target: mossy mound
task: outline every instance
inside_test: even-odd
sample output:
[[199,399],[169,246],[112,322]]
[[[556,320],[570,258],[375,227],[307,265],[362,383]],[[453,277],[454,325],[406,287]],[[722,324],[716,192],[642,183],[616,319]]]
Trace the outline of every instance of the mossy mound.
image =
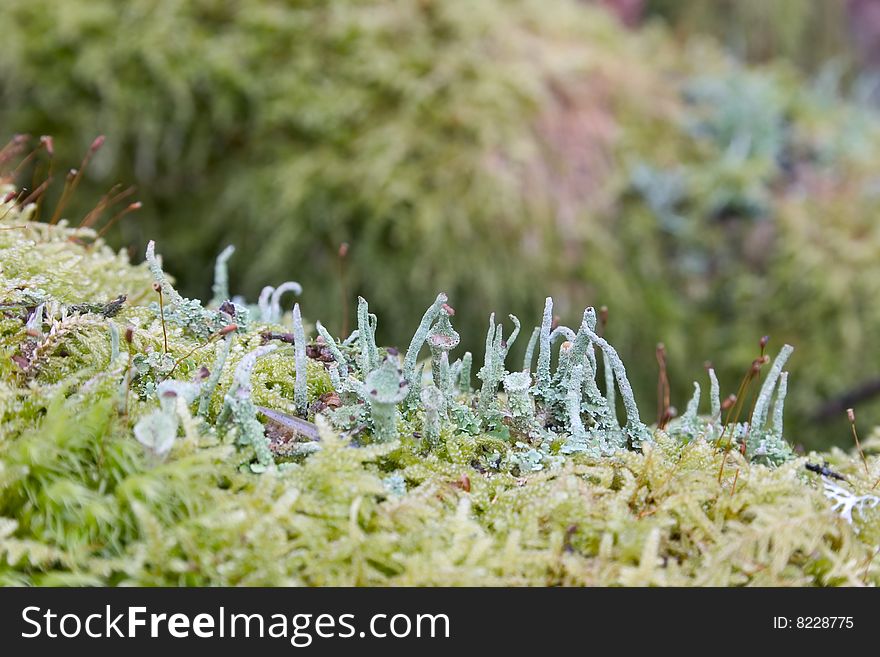
[[[615,361],[585,317],[585,324],[564,342],[549,377],[550,353],[539,343],[535,378],[507,374],[505,339],[491,326],[480,391],[473,391],[464,360],[450,365],[442,348],[433,374],[371,341],[376,322],[363,303],[358,337],[348,341],[306,340],[296,307],[292,327],[261,319],[273,305],[201,304],[178,297],[158,265],[132,266],[86,230],[28,222],[28,213],[7,202],[0,211],[0,583],[9,584],[270,585],[850,585],[880,583],[880,511],[869,490],[880,474],[877,439],[866,441],[867,463],[841,452],[809,456],[846,480],[815,475],[776,440],[777,420],[746,430],[721,425],[714,387],[710,416],[698,415],[699,399],[665,430],[647,429],[635,416],[618,424],[613,382],[601,393],[582,370]],[[436,350],[456,342],[441,295],[415,336],[415,357],[424,341]],[[771,466],[761,464],[771,443],[779,448]],[[537,342],[549,341],[549,321],[534,333]],[[625,376],[614,369],[617,387],[626,402]],[[784,391],[776,390],[780,420]],[[439,419],[438,400],[450,403]],[[450,370],[459,376],[449,389]]]

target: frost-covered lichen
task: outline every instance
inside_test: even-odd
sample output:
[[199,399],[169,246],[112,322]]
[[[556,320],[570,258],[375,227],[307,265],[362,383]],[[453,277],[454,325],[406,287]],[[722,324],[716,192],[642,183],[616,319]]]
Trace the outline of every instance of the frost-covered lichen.
[[419,382],[416,377],[416,367],[419,353],[428,338],[431,328],[441,313],[447,314],[444,308],[448,297],[443,293],[439,293],[434,302],[425,312],[412,338],[405,354],[403,368],[403,375],[409,387],[410,402],[413,402],[420,389]]
[[428,334],[427,341],[431,353],[432,363],[432,375],[434,384],[447,394],[451,394],[451,382],[449,369],[449,353],[460,343],[460,336],[453,328],[450,321],[450,311],[442,306],[437,320]]
[[237,322],[244,326],[247,322],[247,316],[244,309],[232,304],[229,313],[223,310],[215,311],[206,309],[198,299],[188,299],[180,295],[168,279],[155,252],[155,242],[151,240],[148,244],[146,252],[146,262],[153,277],[159,296],[159,302],[154,306],[161,321],[179,325],[187,332],[198,339],[206,340],[231,322]]
[[375,438],[379,442],[389,442],[397,439],[399,417],[398,406],[406,397],[409,391],[409,386],[396,362],[390,358],[385,360],[381,366],[371,372],[365,380],[366,397],[369,403]]
[[422,436],[426,445],[430,448],[434,448],[438,445],[442,426],[442,422],[445,418],[446,404],[446,399],[442,391],[435,386],[430,386],[422,389],[420,397],[424,411],[424,419],[422,432]]
[[[783,414],[784,402],[787,392],[787,373],[782,370],[793,351],[793,347],[786,344],[780,350],[760,390],[750,419],[748,436],[746,440],[747,454],[756,460],[770,464],[778,464],[791,457],[791,448],[783,438]],[[767,423],[768,417],[775,391],[775,400],[772,421],[768,427]]]
[[302,415],[306,415],[308,403],[306,345],[306,340],[300,308],[297,302],[293,308],[292,316],[293,328],[295,368],[294,401],[297,411]]
[[484,360],[484,364],[477,375],[483,382],[480,392],[478,409],[480,415],[488,425],[496,424],[497,420],[497,393],[498,387],[507,373],[505,369],[505,361],[509,350],[518,336],[520,329],[520,322],[514,315],[509,316],[514,325],[514,329],[507,340],[503,340],[503,324],[496,325],[494,312],[489,317],[489,328],[487,333]]
[[550,379],[551,347],[550,336],[552,327],[553,315],[552,313],[553,305],[551,297],[547,297],[542,317],[542,321],[539,331],[539,348],[538,365],[536,381],[536,394],[542,397],[546,397],[549,393]]
[[233,385],[224,397],[224,407],[217,423],[222,425],[226,418],[230,418],[238,430],[237,441],[238,445],[251,445],[255,452],[260,471],[275,463],[262,425],[257,418],[257,412],[252,393],[251,377],[256,366],[257,359],[270,353],[278,347],[274,343],[256,348],[241,359],[235,370]]
[[213,296],[210,305],[218,308],[223,302],[231,298],[230,295],[228,275],[228,262],[236,250],[233,245],[229,245],[218,255],[215,263],[214,280],[212,287]]
[[529,392],[532,383],[530,375],[526,372],[514,372],[506,375],[503,381],[507,399],[508,408],[511,414],[515,419],[525,421],[529,423],[532,421],[535,411],[535,403]]

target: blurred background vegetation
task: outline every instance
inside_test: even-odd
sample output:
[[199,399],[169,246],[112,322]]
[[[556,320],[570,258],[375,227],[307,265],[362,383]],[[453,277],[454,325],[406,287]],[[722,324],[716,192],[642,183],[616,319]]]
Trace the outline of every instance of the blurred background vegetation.
[[[794,440],[812,447],[851,441],[842,409],[855,403],[862,425],[880,420],[880,272],[880,121],[875,83],[880,64],[880,7],[868,1],[698,0],[132,0],[4,0],[0,5],[0,124],[5,132],[53,135],[56,163],[77,163],[96,134],[108,135],[66,215],[77,222],[113,183],[135,183],[144,207],[107,234],[111,242],[140,256],[147,239],[154,237],[185,294],[208,299],[214,256],[229,242],[238,246],[231,263],[233,291],[255,298],[262,285],[293,279],[303,282],[305,312],[339,332],[357,294],[368,297],[384,343],[400,344],[438,290],[448,291],[465,345],[480,357],[488,312],[515,313],[527,324],[539,322],[544,296],[552,293],[562,322],[572,324],[587,303],[610,307],[608,332],[628,363],[643,408],[656,403],[655,343],[666,344],[676,403],[681,408],[706,359],[716,364],[726,389],[733,392],[767,333],[774,351],[785,341],[795,344],[789,411]],[[338,247],[350,244],[343,268]]]

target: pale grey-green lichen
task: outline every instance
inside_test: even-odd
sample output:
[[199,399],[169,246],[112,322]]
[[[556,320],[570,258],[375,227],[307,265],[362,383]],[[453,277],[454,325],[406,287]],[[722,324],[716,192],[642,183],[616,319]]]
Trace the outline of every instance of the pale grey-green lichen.
[[261,322],[271,324],[280,324],[282,316],[281,299],[284,294],[288,292],[292,292],[298,296],[302,294],[302,288],[300,284],[294,281],[287,281],[277,287],[269,286],[264,287],[260,295],[258,302],[258,306],[261,316]]
[[[612,375],[610,383],[606,374],[606,385],[607,391],[604,397],[596,384],[596,373],[594,369],[595,360],[588,357],[582,359],[580,363],[584,369],[582,389],[583,393],[582,409],[589,413],[596,428],[613,434],[621,432],[617,421],[615,405],[615,389]],[[615,438],[614,443],[622,442],[620,438]],[[610,368],[606,369],[610,372]]]
[[720,420],[721,412],[721,408],[720,387],[714,368],[710,367],[708,369],[708,375],[710,379],[710,417],[713,423]]
[[692,397],[688,402],[686,409],[680,420],[682,428],[689,434],[696,434],[698,430],[698,412],[701,395],[701,389],[699,383],[693,382],[694,392]]
[[426,340],[430,350],[432,362],[432,376],[435,385],[444,390],[448,390],[448,382],[444,381],[441,372],[441,363],[445,357],[448,367],[448,353],[460,343],[460,336],[453,328],[450,321],[450,314],[445,307],[441,307],[437,320],[429,332]]
[[[779,464],[791,458],[791,449],[784,439],[782,429],[784,402],[787,391],[787,374],[782,369],[793,351],[793,347],[785,343],[775,359],[769,373],[762,386],[756,401],[745,440],[747,453],[753,460],[767,464]],[[767,418],[775,392],[774,415],[771,426],[767,426]]]
[[793,351],[792,345],[784,344],[774,361],[768,374],[762,386],[754,407],[752,415],[752,427],[757,429],[762,430],[766,422],[769,409],[775,386],[785,364]]
[[412,338],[405,354],[403,368],[403,376],[409,387],[409,394],[408,403],[415,405],[419,389],[419,382],[415,375],[419,352],[426,341],[432,326],[448,300],[446,294],[440,292],[434,302],[425,312]]
[[[566,396],[566,408],[570,435],[562,449],[565,454],[591,451],[592,446],[588,444],[588,435],[583,423],[581,415],[581,402],[584,373],[583,365],[579,363],[572,368],[567,379],[568,385]],[[571,351],[572,347],[568,346],[566,350]]]
[[549,393],[551,378],[550,370],[551,360],[551,341],[550,337],[552,328],[553,318],[553,302],[551,297],[547,297],[545,303],[539,335],[539,352],[536,382],[535,386],[537,395],[543,398],[547,397]]
[[518,420],[523,420],[530,424],[534,417],[535,409],[534,399],[529,394],[529,389],[531,386],[531,376],[526,372],[521,372],[508,373],[504,378],[503,383],[507,398],[508,409],[513,417]]
[[603,350],[603,370],[605,389],[606,408],[608,412],[609,423],[615,426],[618,424],[616,402],[616,394],[614,376],[608,357]]
[[775,441],[783,441],[783,422],[785,399],[787,392],[788,372],[782,371],[780,374],[776,398],[774,404],[772,422],[772,436]]
[[479,415],[490,425],[497,422],[497,389],[506,374],[505,361],[509,350],[515,341],[520,331],[520,321],[513,315],[508,315],[514,324],[514,329],[506,342],[503,337],[503,324],[495,325],[495,313],[491,313],[489,321],[489,327],[486,340],[486,349],[483,366],[477,375],[483,382],[480,393],[479,402]]
[[448,352],[442,352],[440,356],[440,360],[437,377],[439,379],[435,383],[443,394],[447,404],[455,403],[456,399],[456,393],[454,385],[452,369],[449,360]]
[[424,411],[424,419],[422,432],[422,436],[424,443],[428,448],[435,448],[439,443],[441,428],[441,421],[446,417],[446,398],[442,391],[437,387],[432,385],[421,389],[420,398]]
[[397,364],[393,359],[389,358],[367,376],[365,383],[366,397],[370,405],[371,415],[375,439],[379,442],[388,442],[398,439],[398,423],[400,416],[398,405],[406,398],[409,391],[409,386]]
[[471,380],[472,354],[468,350],[462,357],[459,362],[459,366],[456,368],[457,374],[457,378],[460,392],[464,394],[470,394],[471,390]]
[[[348,368],[347,361],[345,356],[332,336],[321,323],[320,321],[316,321],[316,329],[326,344],[334,358],[337,366],[336,369],[339,377],[345,378],[348,374]],[[334,386],[338,388],[340,386]]]
[[295,357],[295,369],[294,400],[297,412],[304,417],[308,411],[308,406],[306,340],[299,304],[295,303],[293,308],[292,315]]
[[615,380],[620,391],[626,415],[626,432],[634,447],[640,447],[643,442],[651,440],[651,433],[641,421],[631,386],[627,377],[624,365],[616,351],[607,341],[588,328],[587,332],[591,338],[602,350],[607,358],[606,364],[610,364]]
[[361,360],[360,365],[362,376],[366,377],[379,366],[379,356],[375,338],[375,333],[377,326],[376,316],[369,313],[367,301],[362,297],[358,297],[357,321],[358,325],[357,334]]
[[231,299],[230,295],[228,269],[228,262],[235,251],[234,245],[229,245],[216,257],[214,272],[214,278],[212,286],[212,299],[210,305],[213,307],[218,307],[225,301]]
[[[155,242],[151,240],[148,244],[146,251],[146,260],[150,271],[155,281],[160,287],[162,296],[160,302],[153,305],[161,319],[183,327],[187,332],[200,339],[205,340],[225,326],[230,318],[224,317],[223,313],[210,311],[204,308],[198,299],[188,299],[181,296],[171,284],[164,272],[158,258],[155,253]],[[241,317],[233,317],[232,321],[240,321]]]
[[252,398],[251,378],[258,359],[277,349],[277,344],[268,344],[255,349],[243,357],[235,369],[233,385],[224,397],[224,407],[217,424],[223,424],[230,416],[238,431],[237,443],[241,445],[252,445],[259,464],[251,467],[255,471],[262,471],[274,464],[274,459],[262,425],[257,418],[257,410]]

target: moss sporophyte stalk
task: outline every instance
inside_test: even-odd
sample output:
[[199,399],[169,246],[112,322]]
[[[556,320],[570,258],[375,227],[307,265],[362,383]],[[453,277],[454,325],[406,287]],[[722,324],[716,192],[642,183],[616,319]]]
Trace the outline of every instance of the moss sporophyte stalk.
[[833,584],[880,583],[880,568],[871,558],[880,537],[880,508],[871,487],[880,475],[872,437],[861,442],[865,460],[838,451],[805,459],[794,455],[783,424],[791,346],[782,345],[746,412],[734,418],[713,368],[708,368],[708,400],[697,382],[681,416],[671,415],[663,430],[645,425],[611,331],[601,333],[594,308],[585,308],[575,329],[554,321],[552,298],[531,319],[526,357],[512,364],[509,354],[523,322],[510,314],[510,332],[490,314],[482,361],[474,380],[470,352],[460,353],[454,301],[439,293],[428,306],[404,351],[375,344],[380,318],[358,298],[356,330],[340,337],[284,295],[302,291],[294,282],[266,288],[255,305],[230,294],[229,247],[217,259],[211,303],[185,298],[175,288],[152,241],[143,266],[108,248],[91,228],[32,222],[31,212],[2,189],[0,257],[0,584]]

